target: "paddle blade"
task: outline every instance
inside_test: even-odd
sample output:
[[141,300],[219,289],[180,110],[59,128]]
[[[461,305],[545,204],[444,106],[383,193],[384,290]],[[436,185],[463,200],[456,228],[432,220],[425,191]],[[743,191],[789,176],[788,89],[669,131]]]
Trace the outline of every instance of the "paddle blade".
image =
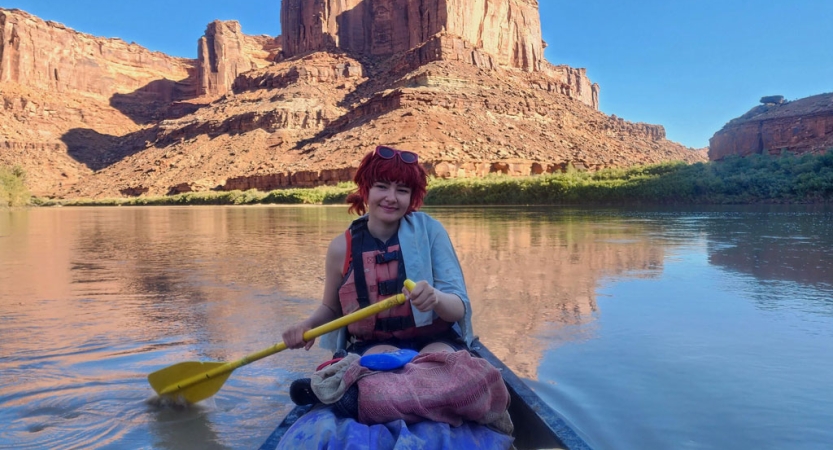
[[169,395],[178,398],[182,398],[189,403],[195,403],[210,397],[218,392],[230,375],[230,371],[200,381],[184,388],[178,388],[177,384],[192,377],[206,373],[211,370],[227,364],[222,362],[192,362],[179,363],[149,374],[148,381],[157,394],[165,396]]

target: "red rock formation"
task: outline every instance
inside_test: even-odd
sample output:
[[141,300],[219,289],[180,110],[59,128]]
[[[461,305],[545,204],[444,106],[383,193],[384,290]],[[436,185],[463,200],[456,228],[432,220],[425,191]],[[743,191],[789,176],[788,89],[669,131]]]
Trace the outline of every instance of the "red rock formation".
[[833,147],[833,94],[829,93],[809,97],[789,102],[777,103],[768,103],[757,106],[742,116],[729,122],[710,139],[709,158],[713,160],[719,160],[731,155],[747,156],[753,154],[765,154],[778,155],[785,151],[793,154],[814,153],[824,153]]
[[[199,60],[155,59],[154,53],[141,49],[138,63],[126,57],[89,59],[83,54],[75,55],[91,67],[89,74],[76,67],[77,76],[90,82],[63,86],[60,97],[54,80],[26,67],[41,67],[31,58],[50,44],[45,40],[27,42],[20,37],[37,29],[43,37],[74,48],[95,42],[101,55],[122,55],[123,41],[94,38],[19,12],[3,11],[3,39],[0,124],[0,164],[21,164],[39,184],[30,188],[38,195],[73,197],[105,197],[125,195],[156,195],[213,189],[259,189],[326,184],[349,180],[365,151],[380,143],[416,150],[431,173],[444,177],[482,176],[491,173],[526,175],[562,171],[570,167],[591,170],[673,160],[700,161],[706,157],[667,140],[662,126],[627,122],[598,112],[598,85],[589,82],[583,69],[551,65],[540,59],[541,43],[536,1],[528,0],[340,0],[287,0],[282,6],[283,30],[296,30],[284,37],[291,49],[279,55],[280,40],[242,35],[236,22],[215,22],[208,26]],[[124,93],[122,85],[102,77],[134,79],[150,70],[132,67],[147,58],[152,69],[162,60],[182,66],[189,77],[174,81],[160,73],[136,90]],[[55,50],[46,54],[73,54],[74,50]]]
[[0,148],[0,164],[20,165],[26,170],[30,189],[38,195],[48,195],[82,180],[91,173],[91,169],[101,167],[117,159],[108,150],[113,144],[112,136],[138,132],[143,123],[158,117],[171,101],[190,96],[195,92],[189,83],[194,61],[181,58],[175,58],[115,39],[100,38],[77,32],[57,23],[44,21],[20,10],[0,9]]
[[378,142],[417,151],[429,172],[441,177],[474,177],[497,173],[518,176],[564,171],[571,166],[585,171],[672,160],[705,161],[705,152],[694,152],[666,140],[662,126],[629,122],[600,113],[553,90],[539,88],[540,77],[531,73],[499,70],[484,72],[473,66],[452,61],[431,63],[393,79],[388,74],[399,73],[382,64],[365,75],[359,63],[344,55],[319,52],[238,76],[235,92],[186,117],[161,123],[156,137],[144,150],[97,173],[78,191],[67,196],[112,196],[134,191],[158,195],[211,188],[220,190],[304,187],[349,181],[363,153]]
[[451,60],[458,59],[471,61],[473,48],[495,58],[498,65],[519,68],[530,71],[539,70],[543,57],[543,44],[536,0],[347,0],[336,2],[320,0],[286,0],[282,3],[281,16],[285,55],[289,57],[306,53],[337,48],[360,55],[389,55],[408,51],[434,40],[459,40],[460,44],[440,44],[435,48],[444,50],[436,59]]
[[542,72],[552,79],[547,81],[552,89],[597,109],[599,105],[599,87],[588,80],[584,69],[576,69],[565,66],[552,66],[544,60],[538,4],[536,0],[352,0],[337,2],[320,0],[287,0],[282,3],[281,17],[284,40],[284,57],[290,57],[317,51],[340,49],[357,56],[388,56],[416,51],[416,57],[409,70],[433,61],[460,61],[483,69],[515,68],[530,72]]
[[[132,142],[141,130],[161,119],[186,115],[199,108],[197,77],[197,60],[173,57],[116,39],[100,38],[77,32],[55,22],[44,21],[23,11],[0,8],[0,143],[0,164],[21,166],[27,171],[30,189],[38,195],[50,195],[81,180],[94,170],[112,163],[133,150]],[[255,67],[265,67],[273,61],[280,49],[280,38],[244,35],[238,32],[228,34],[240,49],[239,56]],[[235,78],[226,76],[212,95],[227,91]],[[216,61],[220,67],[233,67],[235,62],[229,63],[222,60]]]
[[543,66],[543,71],[555,82],[550,82],[550,90],[555,89],[560,93],[569,97],[574,98],[596,109],[599,109],[599,102],[600,86],[596,83],[592,83],[586,75],[586,69],[582,68],[574,68],[564,65],[553,66],[546,62]]
[[361,64],[348,58],[322,58],[311,55],[302,60],[302,64],[285,64],[269,70],[248,72],[238,76],[233,85],[234,93],[240,93],[244,91],[264,89],[283,89],[298,83],[345,83],[357,80],[363,77],[363,70]]
[[192,98],[198,95],[218,96],[227,92],[239,74],[271,64],[280,49],[279,38],[244,35],[237,21],[215,21],[208,25],[205,35],[198,40],[198,60],[173,57],[116,39],[99,38],[74,31],[58,23],[41,20],[22,11],[0,9],[0,82],[16,82],[32,88],[55,92],[71,91],[95,95],[108,100],[115,94],[128,94],[141,91],[146,100],[151,99],[166,103]]
[[234,81],[239,75],[252,70],[268,66],[276,56],[272,53],[280,47],[279,39],[262,36],[256,37],[243,34],[240,25],[237,21],[224,21],[215,20],[206,27],[205,35],[198,40],[198,71],[199,75],[198,88],[198,95],[216,96],[224,94],[230,90]]
[[109,39],[96,37],[74,31],[58,23],[44,21],[22,11],[0,9],[0,82],[14,82],[24,84],[32,88],[53,92],[71,91],[95,95],[107,99],[118,93],[124,94],[131,93],[149,85],[152,81],[164,79],[172,82],[158,86],[146,94],[156,96],[165,101],[185,97],[192,93],[187,87],[175,82],[187,80],[194,61],[169,56],[158,52],[153,52],[133,43],[129,44],[119,39]]

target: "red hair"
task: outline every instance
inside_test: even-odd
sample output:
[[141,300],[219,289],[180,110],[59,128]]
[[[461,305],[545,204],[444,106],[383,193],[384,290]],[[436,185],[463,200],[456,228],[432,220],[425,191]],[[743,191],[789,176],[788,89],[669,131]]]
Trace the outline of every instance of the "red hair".
[[419,209],[422,205],[427,188],[427,171],[418,163],[404,163],[398,155],[390,159],[384,159],[372,151],[362,159],[353,181],[357,184],[357,190],[347,196],[346,202],[350,205],[348,212],[360,215],[365,214],[367,210],[366,206],[370,188],[374,183],[379,181],[400,183],[408,186],[411,190],[410,204],[406,212],[408,214]]

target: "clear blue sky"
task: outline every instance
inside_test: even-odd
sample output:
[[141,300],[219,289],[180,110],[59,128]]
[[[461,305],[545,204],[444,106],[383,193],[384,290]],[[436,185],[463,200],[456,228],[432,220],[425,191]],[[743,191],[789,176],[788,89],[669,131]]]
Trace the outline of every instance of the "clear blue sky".
[[[763,95],[783,95],[789,100],[833,91],[833,0],[643,0],[626,2],[621,0],[539,0],[544,40],[548,43],[545,56],[552,63],[586,68],[589,78],[601,85],[600,109],[630,121],[662,124],[670,139],[692,147],[706,147],[709,138],[729,120],[750,110]],[[196,42],[213,19],[238,20],[246,34],[280,35],[280,0],[166,0],[71,0],[2,0],[1,7],[22,9],[47,20],[58,21],[75,30],[98,36],[115,37],[175,56],[196,58]]]

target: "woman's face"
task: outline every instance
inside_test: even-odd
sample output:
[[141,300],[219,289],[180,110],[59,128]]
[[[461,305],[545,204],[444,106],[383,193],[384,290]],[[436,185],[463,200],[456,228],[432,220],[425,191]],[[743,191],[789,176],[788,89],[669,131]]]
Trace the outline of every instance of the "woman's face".
[[385,222],[392,222],[399,221],[406,213],[410,204],[412,189],[406,185],[394,182],[380,181],[376,181],[370,188],[368,194],[368,212],[371,218]]

